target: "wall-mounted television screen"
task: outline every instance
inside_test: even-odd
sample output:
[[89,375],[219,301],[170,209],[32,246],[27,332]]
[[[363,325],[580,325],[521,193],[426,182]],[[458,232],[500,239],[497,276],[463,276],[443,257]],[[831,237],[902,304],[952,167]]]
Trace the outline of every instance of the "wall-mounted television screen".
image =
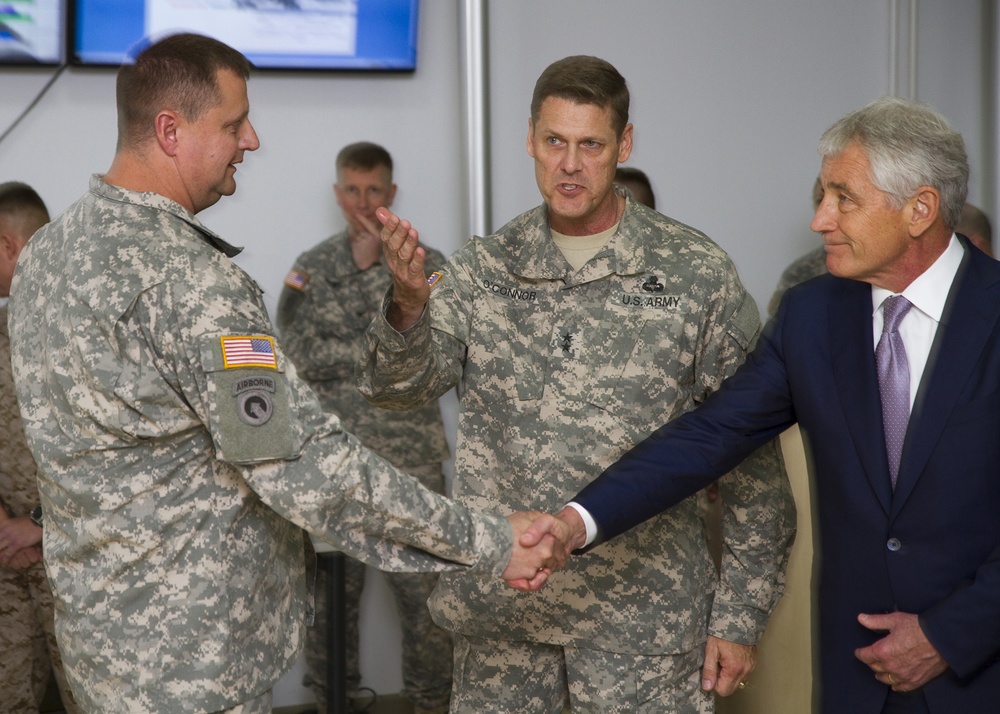
[[184,30],[212,36],[241,51],[258,69],[414,71],[415,67],[419,0],[75,0],[70,7],[71,36],[70,57],[73,64],[118,66],[157,38]]
[[65,0],[0,0],[0,64],[57,65],[65,60]]

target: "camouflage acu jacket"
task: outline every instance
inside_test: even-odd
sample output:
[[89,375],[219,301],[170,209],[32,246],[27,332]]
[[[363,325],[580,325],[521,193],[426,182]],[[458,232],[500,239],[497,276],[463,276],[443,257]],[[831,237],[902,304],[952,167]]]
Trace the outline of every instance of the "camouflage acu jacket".
[[4,305],[0,309],[0,504],[11,517],[25,516],[40,503],[36,482],[36,466],[26,443],[12,377],[7,321],[8,309]]
[[[369,328],[367,362],[358,385],[374,402],[402,407],[423,403],[458,383],[461,400],[454,496],[474,507],[555,510],[632,446],[671,418],[696,406],[743,360],[759,332],[759,313],[726,254],[704,235],[629,200],[615,238],[580,270],[574,273],[550,238],[544,205],[514,219],[493,236],[473,239],[453,255],[432,291],[429,312],[403,336],[393,331],[382,314]],[[665,653],[691,650],[710,632],[730,640],[755,643],[780,592],[795,515],[789,487],[775,445],[768,445],[723,480],[724,532],[728,545],[717,590],[695,497],[628,533],[572,560],[539,594],[521,594],[477,577],[443,576],[431,602],[436,619],[446,627],[476,637],[521,639],[623,652]]]
[[[434,401],[417,409],[401,411],[375,407],[358,392],[354,379],[355,367],[360,356],[364,331],[378,311],[392,276],[381,262],[365,270],[358,270],[353,260],[348,237],[345,231],[332,237],[298,257],[286,281],[280,298],[276,319],[286,353],[317,395],[324,409],[339,415],[346,429],[360,439],[363,444],[401,468],[439,463],[448,459],[450,455],[439,407]],[[427,272],[440,270],[445,259],[437,250],[427,249]]]
[[84,710],[122,713],[217,711],[266,691],[297,658],[307,607],[301,526],[376,567],[398,570],[446,570],[471,567],[498,575],[511,548],[511,530],[503,518],[475,514],[430,492],[365,449],[330,416],[296,374],[275,339],[256,284],[229,259],[236,252],[179,205],[155,194],[137,194],[106,184],[96,175],[87,194],[31,239],[19,261],[9,305],[14,374],[28,441],[39,467],[39,488],[46,517],[44,550],[57,601],[57,636],[71,683]]
[[826,264],[826,249],[822,246],[813,250],[792,262],[783,272],[768,305],[768,316],[772,317],[776,313],[782,297],[788,289],[805,281],[828,272]]

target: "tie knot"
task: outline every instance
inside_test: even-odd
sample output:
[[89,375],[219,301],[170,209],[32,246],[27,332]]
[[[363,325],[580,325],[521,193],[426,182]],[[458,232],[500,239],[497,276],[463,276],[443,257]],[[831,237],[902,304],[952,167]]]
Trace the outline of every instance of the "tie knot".
[[894,295],[886,299],[883,303],[883,333],[890,332],[895,332],[898,328],[899,324],[912,305],[906,298],[901,295]]

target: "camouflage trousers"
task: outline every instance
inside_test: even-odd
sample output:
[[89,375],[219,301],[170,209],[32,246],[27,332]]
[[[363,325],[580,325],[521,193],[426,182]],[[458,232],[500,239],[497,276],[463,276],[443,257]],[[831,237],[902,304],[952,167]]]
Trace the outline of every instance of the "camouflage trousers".
[[526,642],[486,640],[455,635],[454,680],[451,714],[508,714],[516,712],[531,712],[535,714],[559,714],[568,708],[574,714],[712,714],[715,700],[701,689],[701,668],[704,657],[704,648],[676,655],[633,655]]
[[50,680],[50,672],[54,673],[65,710],[68,714],[78,714],[80,710],[71,694],[62,669],[62,665],[54,634],[54,609],[52,596],[42,562],[23,570],[0,569],[0,713],[23,714],[27,712],[37,712]]
[[[452,686],[452,635],[436,625],[431,617],[426,603],[438,580],[437,573],[383,573],[394,598],[402,629],[402,662],[403,694],[419,708],[434,709],[448,705]],[[326,599],[327,575],[325,569],[319,568],[315,591],[315,622],[306,632],[305,657],[306,671],[302,684],[312,690],[317,702],[319,714],[327,711],[327,686],[326,679],[328,655],[327,638],[328,619]],[[357,694],[361,681],[359,654],[359,604],[364,585],[366,565],[351,558],[345,558],[346,684],[349,697]],[[407,471],[432,490],[443,492],[443,476],[439,463],[424,467],[406,467]]]
[[218,711],[212,714],[271,714],[273,706],[273,690],[268,690],[251,700],[244,702],[233,707]]

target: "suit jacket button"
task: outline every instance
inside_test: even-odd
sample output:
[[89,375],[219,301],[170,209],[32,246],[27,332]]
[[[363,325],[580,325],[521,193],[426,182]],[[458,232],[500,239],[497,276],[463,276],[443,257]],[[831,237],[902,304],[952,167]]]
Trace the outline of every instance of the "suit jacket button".
[[895,552],[901,549],[901,542],[898,538],[892,537],[887,542],[887,547],[889,551]]

